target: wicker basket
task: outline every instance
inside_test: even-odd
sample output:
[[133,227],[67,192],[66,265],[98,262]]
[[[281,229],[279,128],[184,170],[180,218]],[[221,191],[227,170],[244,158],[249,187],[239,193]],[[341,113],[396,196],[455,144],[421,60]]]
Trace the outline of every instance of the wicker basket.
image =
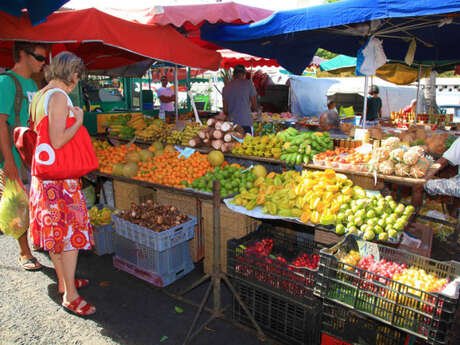
[[380,179],[377,179],[377,183],[375,185],[375,182],[374,177],[370,176],[364,176],[352,174],[351,173],[348,177],[353,183],[353,184],[361,187],[368,190],[380,190],[384,188],[384,181]]
[[[238,239],[256,230],[261,222],[258,220],[245,215],[233,212],[227,207],[221,204],[220,211],[220,215],[221,251],[221,266],[223,271],[226,272],[227,260],[227,242],[229,239],[236,238]],[[205,247],[204,270],[205,273],[211,273],[213,264],[213,250],[214,246],[213,239],[213,205],[209,202],[203,202],[202,205],[204,229]]]
[[[199,199],[185,195],[173,193],[162,190],[157,190],[156,196],[159,203],[165,205],[171,205],[175,207],[185,214],[198,218],[198,213],[201,207],[201,203]],[[190,252],[193,262],[199,262],[204,256],[204,245],[205,245],[203,229],[203,223],[202,219],[197,219],[197,224],[195,228],[194,237],[189,241],[190,247]]]
[[148,188],[141,187],[136,184],[123,182],[119,181],[113,181],[114,196],[115,206],[118,209],[125,210],[130,208],[132,203],[140,204],[148,200],[156,201],[156,194],[155,190]]

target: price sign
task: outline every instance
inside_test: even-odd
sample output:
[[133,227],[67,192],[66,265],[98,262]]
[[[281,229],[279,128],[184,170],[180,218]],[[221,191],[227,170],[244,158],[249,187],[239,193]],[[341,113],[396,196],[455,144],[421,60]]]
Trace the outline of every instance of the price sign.
[[370,257],[368,256],[373,255],[375,261],[379,261],[380,259],[378,245],[375,243],[370,242],[361,240],[357,240],[359,251],[361,258]]
[[182,155],[183,156],[187,159],[195,152],[195,149],[191,148],[188,147],[183,149],[178,146],[175,146],[175,149],[180,153],[178,157],[179,159]]

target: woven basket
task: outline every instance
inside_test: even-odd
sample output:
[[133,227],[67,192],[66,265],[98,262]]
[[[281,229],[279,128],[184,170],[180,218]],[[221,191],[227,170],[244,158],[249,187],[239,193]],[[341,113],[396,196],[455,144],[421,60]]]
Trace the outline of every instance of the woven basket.
[[374,177],[370,176],[364,176],[351,174],[347,177],[352,180],[353,184],[361,187],[368,190],[380,190],[384,188],[384,184],[383,180],[379,179],[377,179],[377,184],[375,184],[375,182]]
[[145,188],[140,186],[136,184],[123,182],[119,181],[113,181],[114,197],[115,205],[117,209],[125,210],[130,208],[132,203],[136,204],[140,204],[149,200],[156,202],[156,194],[155,190],[149,188]]

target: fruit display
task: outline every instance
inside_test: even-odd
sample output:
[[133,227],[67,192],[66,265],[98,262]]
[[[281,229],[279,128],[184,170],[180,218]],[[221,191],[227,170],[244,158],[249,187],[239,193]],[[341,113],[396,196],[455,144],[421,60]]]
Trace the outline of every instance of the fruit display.
[[345,169],[353,171],[367,171],[368,167],[367,163],[371,160],[371,154],[367,153],[360,153],[354,149],[345,148],[341,147],[338,147],[333,150],[328,150],[324,152],[317,154],[313,157],[313,164],[320,166],[324,166],[332,168],[336,168]]
[[[435,125],[440,126],[450,125],[453,121],[453,114],[428,114],[422,113],[417,115],[417,121],[423,124],[423,123]],[[401,128],[415,122],[416,114],[413,112],[407,113],[400,109],[399,111],[392,111],[390,117],[393,123],[397,124]]]
[[228,195],[240,192],[243,188],[250,189],[257,177],[250,171],[245,171],[246,167],[240,167],[236,165],[228,165],[223,168],[217,167],[213,170],[208,172],[203,176],[196,179],[190,184],[186,182],[185,186],[197,190],[208,192],[212,192],[213,181],[217,179],[220,183],[220,193],[222,197],[228,196]]
[[333,148],[333,143],[328,132],[300,132],[291,127],[279,133],[275,136],[284,142],[281,154],[280,159],[291,165],[308,164],[316,154]]
[[125,134],[128,132],[132,132],[132,134],[134,133],[133,129],[128,126],[127,124],[131,117],[130,115],[112,115],[106,124],[107,125],[109,129],[110,135],[117,136],[121,136],[122,130]]
[[166,124],[163,120],[159,119],[155,119],[148,126],[141,130],[137,130],[135,134],[137,138],[146,141],[155,141],[166,142],[169,134],[174,128],[174,124]]
[[175,206],[168,206],[158,205],[149,200],[139,205],[132,204],[130,209],[121,211],[118,216],[127,221],[152,230],[156,232],[161,232],[186,222],[190,220],[188,216],[181,213]]
[[207,121],[207,128],[201,129],[198,131],[198,135],[190,139],[187,146],[189,146],[193,148],[202,146],[205,147],[211,147],[215,150],[221,151],[225,153],[230,152],[235,148],[237,140],[244,139],[245,133],[243,128],[239,125],[234,124],[231,122],[226,122],[212,118]]
[[391,196],[384,197],[380,194],[370,196],[363,195],[345,202],[341,205],[336,217],[336,232],[338,235],[349,234],[353,234],[361,237],[365,240],[371,241],[375,239],[381,241],[396,240],[402,230],[403,231],[415,209],[412,205],[406,206],[400,203],[396,203]]
[[99,226],[109,224],[112,222],[111,218],[112,212],[109,208],[105,207],[101,209],[100,210],[97,206],[93,206],[89,211],[90,220],[92,225]]
[[275,122],[269,121],[257,121],[253,123],[254,136],[263,136],[273,134],[275,134],[284,128],[286,126],[282,126],[280,122],[276,121]]
[[277,138],[274,134],[261,136],[252,136],[248,134],[245,137],[243,143],[237,143],[235,147],[232,151],[233,154],[240,155],[253,156],[279,159],[281,155],[283,141],[279,138]]
[[[404,284],[415,289],[408,289],[408,293],[412,294],[416,296],[420,296],[422,292],[440,292],[449,284],[449,279],[445,278],[441,278],[432,273],[428,272],[422,268],[414,266],[408,267],[405,263],[401,264],[384,258],[379,260],[375,260],[374,256],[370,255],[366,257],[361,257],[359,252],[353,250],[338,260],[346,264],[344,268],[348,270],[354,270],[354,266],[362,270],[361,273],[363,279],[371,281],[376,281],[389,287],[395,282]],[[366,284],[365,288],[372,291],[376,286],[372,284]],[[390,292],[387,297],[395,297]]]

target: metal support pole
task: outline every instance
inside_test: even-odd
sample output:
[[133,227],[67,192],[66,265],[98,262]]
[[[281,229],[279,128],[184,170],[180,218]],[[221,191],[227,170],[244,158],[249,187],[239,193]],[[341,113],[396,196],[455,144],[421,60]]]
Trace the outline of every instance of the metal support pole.
[[416,102],[415,117],[415,124],[417,124],[418,120],[418,114],[420,111],[419,102],[420,82],[422,70],[422,67],[420,63],[418,71],[417,86]]
[[[190,91],[191,87],[190,78],[191,80],[191,72],[190,67],[187,67],[186,72],[187,70],[186,79],[186,83],[187,91]],[[190,111],[191,109],[191,103],[190,98],[187,92],[187,111]]]
[[177,69],[177,65],[175,65],[174,68],[174,82],[175,100],[175,117],[177,123],[177,121],[179,116],[178,101],[178,80]]
[[367,108],[367,102],[368,84],[368,76],[365,76],[364,91],[364,96],[363,113],[363,120],[362,118],[363,124],[363,129],[367,128],[366,127]]
[[214,288],[213,293],[214,311],[220,310],[221,294],[221,279],[220,275],[221,271],[221,263],[220,259],[221,249],[221,244],[220,237],[221,239],[220,228],[220,205],[221,201],[220,196],[220,185],[218,180],[213,180],[213,193],[214,191],[213,200],[213,236],[214,248],[213,253],[214,257],[213,262],[213,280]]

